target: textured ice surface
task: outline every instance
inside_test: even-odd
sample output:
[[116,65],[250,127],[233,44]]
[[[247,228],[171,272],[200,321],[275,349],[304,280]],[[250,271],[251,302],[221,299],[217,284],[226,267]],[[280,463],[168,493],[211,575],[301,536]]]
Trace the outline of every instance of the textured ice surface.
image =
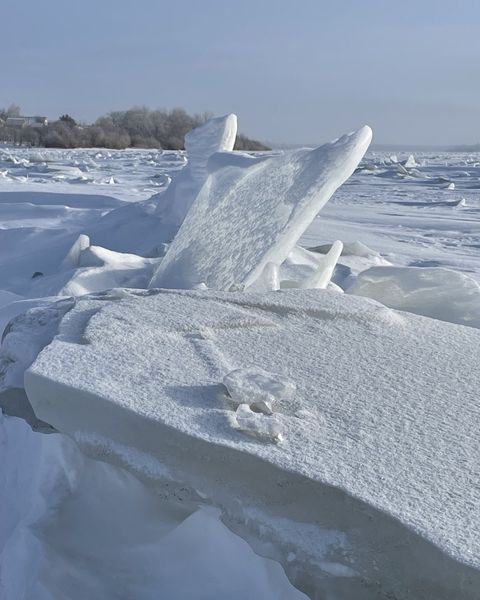
[[373,267],[359,274],[347,291],[349,293],[372,298],[392,308],[464,325],[480,328],[480,286],[477,282],[466,275],[449,269],[432,267],[395,267]]
[[[319,561],[338,563],[358,574],[349,578],[349,590],[354,598],[380,598],[387,594],[425,598],[476,597],[479,584],[480,547],[478,527],[480,512],[477,432],[479,425],[478,386],[480,331],[389,309],[368,299],[316,290],[297,290],[263,294],[164,291],[129,293],[123,297],[84,298],[62,319],[59,335],[41,353],[25,375],[26,390],[38,417],[75,436],[87,431],[168,461],[172,471],[241,520],[242,506],[256,505],[265,513],[322,528],[342,529],[348,542],[323,553],[312,542],[299,561],[309,565],[310,577],[317,573]],[[284,439],[275,445],[238,432],[238,421],[222,390],[221,381],[233,369],[253,365],[269,372],[279,370],[298,385],[294,401],[277,401],[274,412]],[[271,536],[287,550],[302,544],[300,530],[293,527],[288,534],[269,529]],[[377,593],[361,586],[365,580],[378,583]]]
[[267,263],[281,264],[320,210],[338,187],[348,179],[368,148],[372,134],[370,128],[366,126],[356,132],[313,150],[290,151],[280,155],[254,157],[224,153],[214,155],[209,164],[209,175],[152,280],[151,287],[190,288],[204,282],[209,288],[228,290],[234,285],[249,286],[262,272]]
[[[478,495],[477,455],[466,440],[478,436],[478,412],[470,397],[479,386],[473,362],[479,350],[477,337],[458,338],[457,327],[438,324],[431,329],[407,327],[408,344],[388,327],[375,338],[378,328],[359,315],[350,317],[358,323],[357,334],[341,343],[328,343],[345,330],[344,312],[335,311],[327,327],[317,311],[303,313],[314,322],[298,331],[295,322],[303,308],[282,308],[266,320],[285,319],[305,350],[284,339],[279,347],[291,347],[295,365],[306,359],[313,374],[301,396],[314,399],[319,412],[316,429],[307,426],[309,437],[317,440],[316,460],[328,474],[337,468],[336,477],[357,487],[356,450],[362,486],[378,478],[364,506],[337,487],[320,486],[252,458],[246,453],[222,455],[198,449],[199,458],[182,449],[185,438],[163,436],[162,456],[176,453],[185,469],[173,471],[188,485],[195,467],[199,474],[194,486],[233,512],[231,526],[244,519],[243,537],[256,526],[258,538],[265,539],[264,555],[270,555],[269,537],[285,548],[284,560],[294,580],[302,580],[301,570],[322,571],[321,596],[348,598],[344,586],[325,592],[330,572],[354,575],[342,578],[355,600],[392,596],[381,591],[392,570],[399,587],[415,571],[424,581],[423,599],[446,597],[454,570],[450,559],[410,533],[403,515],[399,524],[388,515],[411,502],[410,524],[433,506],[431,523],[421,519],[421,535],[431,532],[463,552],[480,519],[465,490],[470,488]],[[39,150],[0,147],[0,328],[19,313],[46,302],[37,296],[57,290],[74,278],[78,294],[96,287],[133,283],[134,269],[122,273],[124,256],[102,254],[99,245],[123,254],[161,257],[177,226],[162,220],[155,197],[186,164],[185,153],[150,150]],[[345,245],[332,279],[346,288],[362,270],[375,266],[392,264],[428,268],[436,266],[459,270],[480,282],[480,161],[477,153],[416,153],[414,167],[406,154],[392,157],[372,151],[300,239],[304,246],[329,245],[338,238]],[[108,477],[102,469],[87,501],[71,512],[70,527],[53,518],[51,539],[64,540],[54,548],[43,572],[57,583],[67,571],[90,590],[80,586],[77,592],[81,599],[104,592],[107,598],[124,591],[125,575],[142,588],[158,565],[149,555],[152,514],[143,530],[144,496],[135,494],[135,480],[122,475],[110,498],[102,495]],[[196,399],[202,390],[208,401],[214,393],[225,429],[253,450],[262,445],[279,454],[304,432],[291,423],[310,423],[316,409],[285,405],[275,414],[282,426],[283,441],[276,444],[238,430],[234,406],[225,399],[222,385],[207,388],[192,385]],[[4,487],[0,498],[0,529],[27,498],[35,510],[48,494],[52,471],[38,467],[36,446],[16,473],[5,480],[12,492],[4,512]],[[45,343],[33,335],[41,320],[24,320],[5,346],[1,385],[23,385],[23,369]],[[317,270],[322,257],[295,247],[277,271],[267,267],[257,280],[266,290],[298,284]],[[217,344],[206,329],[189,338],[202,353],[207,378],[218,383],[224,374],[240,365],[237,360],[228,361],[217,378]],[[80,234],[87,234],[95,248],[83,255],[88,276],[62,270],[61,262]],[[75,435],[105,459],[126,455],[112,441],[84,431]],[[441,295],[450,311],[470,310],[462,283],[451,278],[452,291]],[[283,374],[283,363],[294,381],[300,373],[279,350],[275,360],[265,361],[266,348],[262,345],[259,365]],[[9,431],[19,444],[6,456],[4,444],[0,449],[0,472],[30,446],[18,428]],[[449,598],[468,597],[471,582],[477,599],[477,576],[465,569],[463,589],[459,576]],[[152,359],[143,378],[129,366],[130,379],[141,389],[152,373],[156,382],[158,366]],[[260,328],[241,345],[250,366],[255,358]],[[37,564],[28,554],[16,584],[30,582]],[[141,558],[118,560],[126,523],[132,523],[125,543]],[[95,395],[90,416],[99,419],[96,428],[108,428],[102,403]],[[373,563],[380,575],[370,587],[360,586],[354,569],[370,574]],[[145,468],[141,452],[129,449],[126,464],[131,469]],[[83,331],[92,314],[86,310],[79,314],[74,339],[83,340]],[[185,420],[205,433],[205,422],[218,423],[206,409],[203,418]],[[37,548],[38,539],[20,526],[18,533],[30,550]],[[434,290],[421,283],[424,305],[430,312]],[[366,548],[373,549],[359,567],[348,559]],[[87,554],[71,554],[77,542],[87,538],[98,543],[84,545]],[[370,503],[377,491],[386,513],[375,511]],[[106,552],[101,542],[106,531],[117,534]],[[157,363],[163,360],[154,335],[145,354],[153,347]],[[124,498],[123,515],[109,527],[116,508]],[[114,303],[129,294],[127,289],[108,294]],[[57,597],[74,597],[75,588],[56,590]],[[446,465],[442,485],[430,474],[442,470],[441,461]],[[108,588],[105,572],[117,576],[116,587]],[[396,590],[394,597],[411,600],[413,593]],[[371,523],[376,523],[381,543],[371,537]],[[117,409],[108,418],[123,428]],[[323,449],[339,448],[339,462]],[[129,414],[127,430],[120,437],[131,435],[133,414]],[[388,358],[394,347],[394,358],[403,355],[398,367]],[[99,362],[92,371],[100,380],[103,366]],[[471,563],[478,559],[478,548],[471,545]],[[304,463],[298,448],[293,469]],[[120,310],[113,320],[118,327],[125,317]],[[121,364],[138,360],[120,353]],[[102,336],[107,340],[111,326],[107,319]],[[322,555],[310,568],[307,557]],[[312,346],[316,364],[305,355]],[[429,378],[431,391],[425,393],[424,377]],[[388,432],[395,450],[386,449]],[[307,458],[314,454],[310,443],[306,445]],[[43,494],[28,493],[36,484]],[[11,562],[7,573],[18,576]],[[258,308],[257,316],[274,311]],[[141,433],[149,418],[137,425]],[[171,375],[163,362],[161,374]],[[82,372],[86,380],[90,371],[84,365]],[[129,595],[144,599],[137,589]],[[62,461],[71,474],[72,462]],[[445,512],[439,511],[439,503],[445,500]],[[343,472],[343,453],[349,456]],[[407,415],[401,420],[399,403]],[[398,488],[393,482],[400,469]],[[71,391],[61,388],[59,398]],[[106,302],[99,295],[97,308]],[[252,160],[240,155],[239,163]],[[394,474],[384,474],[390,464]],[[108,520],[102,509],[110,507]],[[418,372],[426,363],[428,373]],[[14,600],[23,595],[16,588]],[[435,345],[441,330],[443,341]],[[378,442],[377,428],[384,432]],[[397,467],[393,453],[401,458]]]

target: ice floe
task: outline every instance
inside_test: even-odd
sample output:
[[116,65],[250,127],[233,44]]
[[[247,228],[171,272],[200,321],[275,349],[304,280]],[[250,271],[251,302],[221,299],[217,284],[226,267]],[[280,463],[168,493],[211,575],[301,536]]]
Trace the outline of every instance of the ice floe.
[[348,293],[370,297],[392,308],[464,325],[480,328],[480,286],[477,282],[466,275],[449,269],[434,267],[391,267],[373,267],[360,273],[347,290]]
[[[324,553],[314,543],[302,560],[308,563],[311,580],[322,573],[320,561],[337,563],[357,575],[349,577],[348,592],[360,594],[364,581],[378,581],[383,594],[423,593],[426,581],[435,582],[436,598],[449,598],[462,586],[464,598],[474,598],[478,584],[478,533],[474,525],[479,511],[478,468],[476,436],[479,415],[477,398],[478,362],[476,355],[463,349],[478,347],[480,335],[475,329],[396,312],[367,299],[319,290],[292,290],[266,294],[189,291],[130,292],[123,296],[82,297],[60,322],[59,334],[41,353],[25,375],[26,391],[38,417],[81,441],[83,432],[92,432],[104,443],[121,443],[161,459],[188,486],[200,490],[234,520],[243,522],[241,506],[255,505],[268,521],[273,497],[276,516],[310,523],[314,527],[341,529],[349,542]],[[254,411],[244,402],[236,410],[226,404],[221,382],[234,369],[251,367],[253,355],[256,367],[273,374],[278,371],[297,385],[294,400],[277,397],[271,416]],[[272,542],[288,551],[300,544],[295,528],[288,534],[271,532]],[[328,586],[341,586],[337,576],[330,575]],[[261,529],[262,519],[243,527]],[[391,543],[392,538],[404,540],[400,545]],[[274,483],[283,479],[285,488]],[[294,491],[295,501],[287,499]]]

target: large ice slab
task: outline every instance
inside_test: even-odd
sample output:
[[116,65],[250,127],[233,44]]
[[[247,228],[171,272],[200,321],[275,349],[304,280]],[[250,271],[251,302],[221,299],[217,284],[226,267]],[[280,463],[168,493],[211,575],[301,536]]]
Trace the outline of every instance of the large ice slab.
[[[480,371],[476,349],[480,347],[479,330],[390,310],[368,299],[317,290],[299,290],[260,294],[164,290],[115,293],[80,299],[60,322],[59,334],[41,353],[25,375],[26,391],[38,417],[75,437],[84,448],[106,459],[136,465],[132,448],[162,462],[178,480],[222,508],[231,525],[275,542],[290,577],[306,591],[315,589],[364,600],[386,598],[476,599],[480,583],[480,487],[478,431],[480,424],[478,394]],[[276,399],[271,415],[240,409],[228,396],[221,381],[235,369],[250,367],[281,374],[296,385],[295,396]],[[250,427],[277,435],[255,438],[248,434]]]
[[473,279],[464,274],[450,269],[435,267],[391,267],[373,267],[359,273],[347,290],[348,293],[370,297],[392,308],[464,325],[480,328],[480,285]]
[[165,193],[161,196],[157,211],[164,220],[176,226],[180,226],[207,177],[207,163],[213,153],[233,151],[237,130],[237,117],[233,113],[220,117],[212,118],[199,127],[189,131],[185,137],[185,148],[188,159],[187,165],[175,177]]
[[209,162],[209,174],[151,283],[151,287],[190,288],[202,283],[213,289],[228,290],[234,285],[247,287],[255,281],[269,262],[279,265],[283,262],[313,219],[335,191],[354,171],[370,144],[372,131],[366,126],[359,130],[313,150],[304,149],[286,152],[280,155],[252,157],[247,155],[215,154]]

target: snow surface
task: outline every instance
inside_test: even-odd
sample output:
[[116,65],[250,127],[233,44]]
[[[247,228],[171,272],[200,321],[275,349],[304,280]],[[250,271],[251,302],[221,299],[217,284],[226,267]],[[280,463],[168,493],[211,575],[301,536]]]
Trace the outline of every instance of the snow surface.
[[[334,197],[322,211],[321,218],[315,220],[299,242],[304,246],[310,247],[339,239],[346,243],[360,241],[381,254],[384,259],[397,266],[443,267],[460,270],[480,282],[480,153],[422,153],[415,156],[418,166],[414,169],[404,169],[407,173],[399,173],[396,164],[391,162],[387,153],[372,152],[367,155],[357,171],[336,193]],[[441,187],[445,182],[455,181],[455,190],[449,190]]]
[[[480,515],[477,430],[479,426],[478,390],[480,333],[475,329],[390,310],[368,299],[319,290],[292,290],[267,294],[225,293],[198,291],[131,291],[119,297],[80,298],[62,320],[57,337],[41,353],[25,375],[26,391],[38,417],[80,440],[84,431],[158,457],[194,488],[203,490],[212,500],[241,520],[238,504],[256,505],[263,511],[288,519],[307,521],[317,527],[344,531],[348,543],[325,553],[314,545],[306,552],[313,574],[319,561],[333,562],[356,572],[350,584],[360,595],[360,580],[379,581],[382,593],[397,593],[401,599],[409,588],[422,598],[435,589],[435,598],[449,598],[460,588],[464,598],[474,598],[480,582],[478,571],[480,552],[478,527]],[[225,398],[222,381],[233,369],[250,367],[279,372],[297,385],[294,398],[278,398],[271,415],[255,413],[243,405],[237,414]],[[270,533],[276,543],[290,548],[299,545],[299,532]],[[281,442],[257,440],[237,429],[257,429],[257,433],[276,434],[281,427]],[[289,480],[297,502],[291,505],[275,478]],[[392,545],[392,536],[401,542]]]
[[256,555],[245,541],[233,533],[221,522],[219,511],[185,501],[181,503],[165,499],[123,469],[84,457],[73,440],[61,434],[46,435],[33,432],[22,419],[3,417],[0,411],[0,496],[2,500],[0,519],[0,597],[4,600],[46,600],[52,598],[79,600],[90,598],[152,600],[161,597],[182,600],[197,600],[261,598],[273,600],[299,600],[307,597],[292,586],[278,563]]
[[278,266],[283,262],[312,221],[334,192],[354,171],[370,144],[372,131],[366,126],[358,131],[312,150],[289,151],[277,156],[264,156],[254,157],[224,153],[214,155],[209,163],[209,175],[174,239],[151,282],[150,287],[191,288],[203,282],[212,289],[228,290],[234,286],[249,286],[261,274],[267,263],[272,262]]
[[[70,408],[78,446],[64,436],[33,433],[23,422],[6,416],[0,427],[0,580],[13,589],[11,598],[28,597],[93,597],[99,590],[107,597],[153,598],[170,580],[159,564],[180,575],[175,582],[176,598],[209,552],[227,576],[221,597],[230,597],[238,573],[255,597],[255,582],[221,562],[231,550],[240,567],[251,559],[226,545],[217,516],[197,510],[201,503],[220,507],[223,522],[259,553],[282,563],[291,581],[312,597],[375,599],[478,598],[478,413],[473,397],[478,389],[478,338],[475,329],[390,311],[370,301],[340,294],[344,290],[372,296],[394,308],[478,326],[478,286],[480,277],[480,153],[423,153],[396,155],[371,151],[301,237],[301,246],[293,246],[283,262],[268,259],[248,287],[260,294],[199,294],[180,301],[198,305],[173,319],[170,304],[165,320],[150,313],[161,300],[122,288],[145,287],[162,260],[186,212],[211,175],[219,179],[221,165],[240,172],[276,158],[280,153],[213,155],[233,148],[237,121],[230,115],[188,136],[187,153],[150,150],[45,150],[0,146],[0,330],[5,332],[0,357],[0,406],[26,419],[35,429],[50,433],[53,428],[37,419],[22,388],[25,370],[63,327],[52,346],[59,368],[46,383],[55,387],[58,423],[70,417],[59,408],[61,400]],[[288,401],[233,402],[221,382],[226,374],[238,368],[262,368],[295,382],[298,392]],[[97,387],[105,374],[105,396],[128,390],[126,402],[134,405],[133,385],[148,411],[125,418],[116,398],[99,396]],[[164,547],[164,535],[184,522],[189,531],[202,530],[202,539],[193,534],[170,562],[170,549],[179,548],[172,537]],[[289,288],[312,287],[334,267],[327,291],[268,292]],[[110,341],[128,340],[125,348],[107,353],[111,364],[92,361]],[[197,312],[220,303],[226,309],[199,327]],[[206,243],[216,230],[207,218],[197,233]],[[214,581],[214,564],[209,576],[199,579],[194,597]],[[205,556],[180,562],[189,547],[200,547]],[[76,301],[48,296],[90,293],[96,296]],[[102,464],[85,458],[77,448],[115,464]],[[76,431],[79,418],[88,418],[88,429]],[[75,377],[77,351],[86,354]],[[87,397],[93,407],[89,415],[80,410]],[[80,388],[61,387],[61,376]],[[134,338],[137,310],[142,324]],[[207,549],[206,530],[215,532]],[[165,391],[165,380],[180,378]],[[87,349],[91,328],[96,341]],[[114,439],[131,439],[134,448]],[[90,397],[81,385],[94,387]]]

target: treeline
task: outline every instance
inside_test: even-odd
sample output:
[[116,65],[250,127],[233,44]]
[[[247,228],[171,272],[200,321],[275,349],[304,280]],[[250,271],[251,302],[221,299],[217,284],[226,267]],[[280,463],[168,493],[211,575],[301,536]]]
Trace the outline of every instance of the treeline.
[[[67,114],[60,116],[59,119],[41,127],[22,126],[8,126],[7,121],[8,117],[20,117],[20,110],[18,106],[12,105],[5,109],[0,109],[0,141],[41,147],[58,148],[67,148],[90,147],[121,149],[130,147],[175,150],[184,149],[184,137],[188,131],[202,124],[212,116],[208,113],[191,115],[181,108],[175,108],[171,110],[153,110],[146,107],[135,107],[125,111],[113,111],[101,117],[93,124],[78,123],[74,118]],[[242,150],[266,150],[270,148],[259,142],[238,134],[235,149]]]

